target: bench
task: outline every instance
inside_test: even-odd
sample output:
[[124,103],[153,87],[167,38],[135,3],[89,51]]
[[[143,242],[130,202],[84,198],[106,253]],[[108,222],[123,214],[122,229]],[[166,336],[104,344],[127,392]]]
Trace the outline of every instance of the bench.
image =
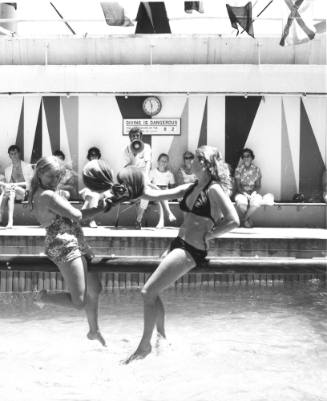
[[[262,206],[254,213],[253,217],[254,225],[260,227],[296,227],[319,228],[327,228],[327,205],[324,203],[291,203],[277,202],[272,206]],[[136,206],[130,202],[125,202],[118,206],[114,207],[111,211],[105,214],[99,214],[95,219],[99,225],[109,226],[113,226],[117,225],[117,216],[119,226],[133,226],[136,218]],[[31,213],[26,202],[20,202],[15,205],[14,220],[14,225],[38,225],[37,221]],[[143,224],[144,227],[152,227],[157,224],[159,217],[158,205],[150,204],[144,215]],[[179,207],[178,202],[169,202],[171,210],[175,215],[177,219],[175,223],[167,224],[178,227],[181,223],[183,218],[183,214]],[[72,205],[80,209],[84,203],[80,201],[71,201]],[[6,223],[6,216],[4,216],[4,223]]]
[[289,203],[277,202],[272,206],[262,206],[253,214],[254,225],[261,227],[294,227],[317,228],[327,228],[327,205],[324,203]]

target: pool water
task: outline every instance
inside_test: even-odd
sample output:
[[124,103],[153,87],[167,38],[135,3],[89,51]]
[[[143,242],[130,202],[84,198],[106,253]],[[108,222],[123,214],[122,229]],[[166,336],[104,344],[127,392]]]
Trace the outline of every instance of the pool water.
[[270,400],[294,400],[298,401],[327,400],[327,293],[326,284],[318,280],[308,282],[289,285],[265,286],[241,285],[237,287],[170,289],[164,293],[167,316],[167,333],[170,343],[154,349],[152,354],[145,359],[126,365],[119,363],[134,351],[142,330],[142,301],[137,290],[120,290],[103,293],[101,297],[100,319],[102,330],[108,344],[107,349],[85,338],[87,326],[82,312],[48,305],[41,310],[34,305],[30,294],[0,294],[1,333],[0,352],[0,392],[2,401],[54,400],[59,401],[105,401],[127,400],[157,401]]

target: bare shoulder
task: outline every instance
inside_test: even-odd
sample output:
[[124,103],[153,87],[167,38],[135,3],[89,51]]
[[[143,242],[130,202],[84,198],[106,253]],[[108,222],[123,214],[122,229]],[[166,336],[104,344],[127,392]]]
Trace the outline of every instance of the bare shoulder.
[[219,183],[215,183],[211,184],[208,190],[209,196],[214,196],[225,197],[226,195],[225,191],[223,189]]
[[46,202],[48,203],[49,207],[63,206],[67,207],[67,205],[71,205],[69,203],[69,201],[62,197],[56,192],[52,190],[44,190],[40,196],[40,200],[45,203]]

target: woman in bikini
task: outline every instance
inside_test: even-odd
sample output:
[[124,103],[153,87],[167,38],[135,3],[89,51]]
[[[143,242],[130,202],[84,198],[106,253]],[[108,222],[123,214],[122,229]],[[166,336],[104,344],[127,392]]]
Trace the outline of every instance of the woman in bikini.
[[121,170],[117,177],[120,185],[114,193],[117,200],[134,199],[139,197],[151,200],[173,199],[183,197],[180,206],[185,213],[185,219],[179,231],[177,238],[172,241],[169,252],[164,258],[141,290],[144,302],[144,326],[142,338],[136,350],[126,361],[126,364],[134,360],[146,357],[151,351],[151,339],[155,325],[159,336],[165,338],[164,317],[165,313],[160,293],[179,278],[204,261],[207,254],[209,240],[220,236],[239,226],[239,220],[238,215],[229,197],[231,186],[231,179],[228,166],[223,160],[217,149],[209,146],[203,146],[196,150],[193,166],[193,171],[197,178],[196,183],[180,185],[176,188],[158,191],[148,186],[144,186],[144,179],[142,174],[133,167],[128,167]]
[[[58,267],[68,286],[70,293],[48,293],[43,290],[37,295],[38,302],[53,303],[64,306],[73,306],[79,309],[84,308],[88,319],[89,329],[87,336],[90,340],[98,340],[103,346],[107,345],[98,327],[98,304],[101,287],[97,273],[88,271],[88,263],[93,255],[85,240],[80,224],[81,220],[93,217],[97,213],[104,211],[106,205],[102,202],[96,207],[90,209],[78,210],[56,192],[61,179],[65,172],[63,165],[56,156],[42,157],[37,163],[31,183],[31,188],[28,201],[32,211],[38,221],[46,230],[45,245],[45,253]],[[97,160],[95,166],[92,161],[86,171],[89,176],[94,170],[101,173],[101,179],[102,185],[99,186],[99,192],[108,189],[112,183],[112,172],[105,164],[99,169]]]

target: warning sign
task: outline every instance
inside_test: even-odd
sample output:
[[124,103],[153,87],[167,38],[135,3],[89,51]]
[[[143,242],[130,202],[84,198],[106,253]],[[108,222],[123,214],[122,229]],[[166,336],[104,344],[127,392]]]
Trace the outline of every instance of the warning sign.
[[180,135],[180,119],[178,118],[168,119],[170,118],[164,118],[160,119],[123,119],[123,135],[128,135],[131,128],[140,128],[144,135]]

